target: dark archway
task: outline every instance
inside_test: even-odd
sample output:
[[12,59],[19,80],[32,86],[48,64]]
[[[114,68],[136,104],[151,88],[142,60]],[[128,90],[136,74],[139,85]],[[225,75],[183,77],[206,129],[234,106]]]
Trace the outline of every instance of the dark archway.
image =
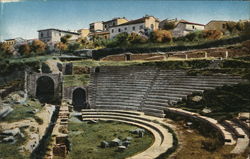
[[82,109],[86,109],[87,107],[86,98],[86,94],[85,90],[81,88],[78,88],[73,91],[72,103],[74,107],[75,110],[80,111]]
[[99,73],[100,71],[100,67],[96,67],[95,69],[95,73]]
[[45,103],[52,103],[54,100],[54,83],[53,79],[47,76],[42,76],[38,78],[36,82],[36,96],[39,100],[40,102]]

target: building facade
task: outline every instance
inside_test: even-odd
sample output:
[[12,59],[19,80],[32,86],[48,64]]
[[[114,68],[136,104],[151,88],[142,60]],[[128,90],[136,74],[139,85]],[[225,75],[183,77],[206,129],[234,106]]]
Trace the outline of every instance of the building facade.
[[205,25],[196,23],[190,22],[183,20],[182,19],[172,31],[172,32],[173,37],[181,37],[186,35],[190,33],[195,31],[204,30]]
[[108,31],[110,27],[116,26],[127,22],[129,21],[124,17],[122,18],[115,18],[111,20],[103,22],[103,30]]
[[103,22],[95,22],[90,24],[89,23],[89,28],[90,32],[102,31],[103,29]]
[[110,35],[109,31],[101,31],[99,32],[94,32],[89,34],[88,36],[90,40],[93,40],[94,38],[103,39],[110,39]]
[[78,32],[79,33],[81,38],[87,38],[90,32],[90,30],[88,29],[79,29]]
[[230,21],[221,21],[217,20],[213,20],[211,21],[205,25],[205,30],[218,30],[224,32],[228,31],[227,30],[227,23]]
[[129,33],[129,34],[133,32],[143,35],[147,35],[147,33],[153,30],[157,30],[159,26],[159,20],[156,18],[152,16],[145,16],[145,17],[138,19],[130,21],[127,22],[113,27],[110,27],[109,31],[110,33],[110,38],[114,38],[117,35],[123,32],[125,32]]
[[38,32],[39,36],[39,40],[40,40],[46,43],[56,43],[61,41],[61,37],[66,36],[64,35],[69,35],[71,36],[69,40],[74,40],[78,39],[80,34],[75,32],[66,31],[57,29],[46,29],[44,30],[39,30]]

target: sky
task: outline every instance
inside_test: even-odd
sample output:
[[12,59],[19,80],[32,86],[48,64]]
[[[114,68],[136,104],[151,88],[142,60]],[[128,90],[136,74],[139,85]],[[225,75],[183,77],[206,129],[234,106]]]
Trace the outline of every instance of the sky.
[[146,15],[152,15],[160,19],[160,20],[177,18],[203,24],[207,24],[211,20],[232,20],[237,21],[241,19],[250,19],[250,1],[225,1],[227,0],[219,1],[200,1],[196,0],[190,1],[184,0],[180,1],[158,0],[26,0],[22,1],[14,0],[17,2],[0,2],[0,41],[11,38],[21,37],[27,39],[31,39],[38,38],[37,30],[51,28],[67,30],[77,30],[83,28],[88,28],[90,23],[97,21],[104,21],[112,19],[115,17],[125,17],[129,20],[137,19]]

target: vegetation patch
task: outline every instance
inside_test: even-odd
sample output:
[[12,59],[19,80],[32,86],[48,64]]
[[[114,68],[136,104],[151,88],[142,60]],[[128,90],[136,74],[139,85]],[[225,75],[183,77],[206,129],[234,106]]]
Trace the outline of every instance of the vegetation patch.
[[[14,143],[8,143],[0,142],[0,158],[7,159],[25,159],[29,158],[29,154],[28,152],[24,152],[24,153],[19,152],[19,148],[23,145],[24,145],[27,139],[27,137],[25,137],[17,136],[19,137],[15,137],[17,141]],[[24,135],[26,136],[26,134]]]
[[84,74],[80,75],[65,75],[63,76],[64,80],[63,79],[64,83],[63,82],[64,86],[65,87],[69,87],[80,86],[87,85],[89,83],[90,79],[90,78],[89,74]]
[[[218,119],[218,120],[229,119],[236,115],[240,112],[249,112],[250,108],[250,83],[246,82],[231,86],[225,86],[218,88],[214,90],[207,90],[202,94],[200,94],[196,93],[188,97],[187,100],[184,100],[177,105],[177,107],[181,107],[190,111],[194,111],[200,113],[200,114],[212,117]],[[200,101],[196,101],[192,100],[194,96],[198,96],[202,96],[202,99]],[[202,111],[204,108],[208,108],[212,111],[209,113],[205,113]]]
[[[69,132],[70,130],[69,138],[72,145],[72,149],[69,154],[68,158],[75,159],[79,158],[84,159],[90,159],[88,158],[99,159],[109,158],[122,159],[131,156],[139,152],[141,152],[148,148],[154,141],[152,134],[146,131],[142,138],[137,135],[129,133],[139,127],[118,122],[111,122],[113,121],[106,122],[102,121],[98,121],[98,123],[90,124],[86,122],[79,123],[73,122],[69,122]],[[132,137],[131,143],[128,148],[121,152],[117,152],[117,147],[103,148],[100,147],[100,143],[105,140],[106,141],[111,141],[116,138],[123,139],[127,137]]]
[[9,122],[13,122],[29,118],[33,118],[35,117],[35,113],[33,113],[34,110],[38,110],[37,111],[42,109],[42,107],[41,103],[37,101],[33,101],[29,100],[28,102],[27,100],[27,104],[13,104],[12,107],[14,110],[7,116],[3,119],[0,121],[6,122],[4,121]]

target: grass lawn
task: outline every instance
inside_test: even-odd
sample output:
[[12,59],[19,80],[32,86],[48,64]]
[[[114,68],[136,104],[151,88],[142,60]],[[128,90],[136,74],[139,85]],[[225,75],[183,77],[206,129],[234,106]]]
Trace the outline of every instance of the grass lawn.
[[64,87],[68,87],[79,86],[87,85],[90,79],[89,80],[89,75],[87,74],[83,74],[81,75],[64,75],[63,77]]
[[[143,138],[140,138],[135,135],[130,133],[129,131],[138,128],[138,127],[123,123],[115,122],[110,122],[100,121],[95,124],[89,124],[86,122],[79,123],[73,121],[69,123],[70,139],[71,144],[72,142],[72,151],[69,153],[68,158],[73,159],[80,159],[78,158],[85,159],[123,159],[142,151],[146,149],[153,143],[154,139],[152,135],[148,132],[146,132]],[[122,139],[129,137],[133,138],[130,145],[125,151],[121,152],[117,152],[117,147],[107,148],[103,148],[99,147],[102,140],[110,141],[118,137]]]
[[11,107],[14,109],[8,116],[1,120],[1,121],[6,122],[13,122],[25,119],[30,117],[34,117],[35,115],[36,114],[29,113],[26,111],[31,111],[35,109],[39,109],[38,110],[42,109],[42,107],[40,103],[41,102],[35,101],[30,101],[30,99],[27,103],[29,104],[29,106],[25,106],[20,104],[16,104],[13,106]]

